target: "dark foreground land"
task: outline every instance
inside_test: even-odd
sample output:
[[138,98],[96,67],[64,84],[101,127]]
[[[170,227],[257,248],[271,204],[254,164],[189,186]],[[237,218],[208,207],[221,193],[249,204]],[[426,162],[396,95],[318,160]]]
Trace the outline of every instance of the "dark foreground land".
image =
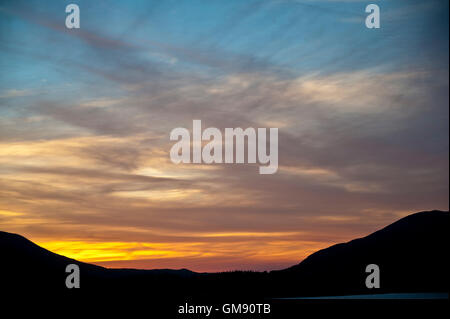
[[[0,232],[0,286],[5,306],[18,303],[49,311],[57,305],[74,312],[84,309],[101,314],[139,311],[147,318],[206,318],[205,314],[190,315],[178,314],[180,306],[210,305],[214,309],[209,317],[240,318],[291,318],[354,315],[360,318],[370,315],[382,316],[386,314],[404,316],[409,312],[433,318],[433,313],[448,312],[449,270],[448,258],[450,214],[442,211],[419,212],[406,217],[366,237],[335,245],[312,254],[299,264],[280,271],[264,272],[197,273],[187,270],[156,270],[110,269],[84,263],[55,254],[38,246],[19,235],[4,232]],[[228,314],[223,311],[224,304],[270,304],[271,313],[263,314]],[[80,268],[80,289],[67,289],[65,283],[67,275],[65,269],[68,264],[77,264]],[[370,264],[377,264],[380,269],[380,289],[368,289],[365,284],[367,274],[364,269]],[[388,299],[322,299],[298,299],[302,297],[363,295],[390,294]],[[16,308],[17,311],[31,310],[25,306]],[[412,295],[420,299],[411,299]]]

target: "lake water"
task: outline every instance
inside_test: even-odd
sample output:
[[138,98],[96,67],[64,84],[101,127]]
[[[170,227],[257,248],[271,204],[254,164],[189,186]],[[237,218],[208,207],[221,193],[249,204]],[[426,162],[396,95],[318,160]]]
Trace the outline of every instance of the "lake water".
[[405,300],[418,299],[436,300],[437,299],[449,299],[449,293],[388,293],[386,294],[372,294],[358,295],[336,296],[332,296],[310,297],[299,297],[277,298],[278,299],[290,299],[313,300],[317,300],[347,299],[361,300],[372,299],[401,299]]

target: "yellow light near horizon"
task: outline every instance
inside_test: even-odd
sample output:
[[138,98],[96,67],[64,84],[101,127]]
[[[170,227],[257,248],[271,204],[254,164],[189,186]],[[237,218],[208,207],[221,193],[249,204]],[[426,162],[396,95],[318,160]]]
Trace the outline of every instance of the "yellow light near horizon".
[[125,242],[96,242],[74,241],[45,241],[36,243],[46,249],[58,254],[71,258],[87,262],[96,262],[118,260],[130,260],[175,257],[180,257],[197,256],[203,254],[199,251],[192,250],[192,245],[180,243],[176,245],[171,244],[151,243]]
[[[153,264],[158,263],[157,259],[165,259],[172,260],[177,264],[183,264],[185,260],[194,258],[199,260],[204,259],[214,268],[218,260],[237,257],[243,261],[252,261],[258,263],[270,263],[276,258],[277,262],[294,263],[298,262],[313,252],[328,246],[330,243],[301,241],[295,242],[280,240],[276,233],[277,240],[265,242],[252,239],[254,234],[246,232],[247,238],[243,238],[239,243],[233,242],[228,243],[220,242],[192,242],[160,243],[118,242],[61,241],[47,241],[37,242],[40,246],[58,254],[84,262],[95,263],[122,261],[156,260]],[[243,235],[243,233],[237,233],[233,235]]]
[[11,217],[24,215],[25,214],[17,212],[2,210],[0,210],[0,216]]
[[284,236],[297,235],[301,233],[299,232],[218,232],[216,233],[195,234],[197,235],[195,236],[202,237],[279,237]]

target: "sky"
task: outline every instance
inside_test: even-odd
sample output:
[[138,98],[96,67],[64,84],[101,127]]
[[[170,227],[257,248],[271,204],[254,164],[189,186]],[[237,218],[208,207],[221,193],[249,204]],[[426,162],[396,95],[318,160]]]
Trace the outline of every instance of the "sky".
[[[404,216],[418,211],[449,208],[449,36],[448,1],[269,0],[265,1],[40,1],[0,0],[0,230],[17,233],[54,252],[107,267],[160,268],[188,268],[196,271],[269,270],[292,266],[319,249],[364,236]],[[259,164],[176,164],[170,161],[170,130],[179,127],[192,128],[192,120],[201,119],[203,128],[274,127],[279,129],[279,169],[274,175],[258,175]],[[365,28],[365,7],[372,2],[381,6],[381,29]],[[80,7],[80,29],[65,28],[65,6],[73,2]]]

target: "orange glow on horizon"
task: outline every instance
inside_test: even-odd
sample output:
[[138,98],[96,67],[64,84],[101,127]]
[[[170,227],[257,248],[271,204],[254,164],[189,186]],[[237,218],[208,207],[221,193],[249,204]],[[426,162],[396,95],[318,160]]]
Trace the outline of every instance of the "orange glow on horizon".
[[[48,241],[36,242],[39,246],[58,254],[84,262],[102,265],[113,268],[118,264],[122,268],[145,268],[149,269],[160,268],[183,268],[185,264],[185,259],[206,265],[192,271],[215,271],[219,270],[216,260],[236,260],[241,261],[242,266],[236,265],[242,269],[253,268],[248,264],[255,265],[259,268],[275,263],[288,265],[297,263],[312,253],[330,245],[330,243],[302,242],[294,243],[281,240],[262,243],[247,241],[237,245],[233,242],[229,243],[206,243],[200,242],[178,243],[150,243],[128,242],[98,242],[76,241]],[[160,266],[158,261],[164,261]]]

